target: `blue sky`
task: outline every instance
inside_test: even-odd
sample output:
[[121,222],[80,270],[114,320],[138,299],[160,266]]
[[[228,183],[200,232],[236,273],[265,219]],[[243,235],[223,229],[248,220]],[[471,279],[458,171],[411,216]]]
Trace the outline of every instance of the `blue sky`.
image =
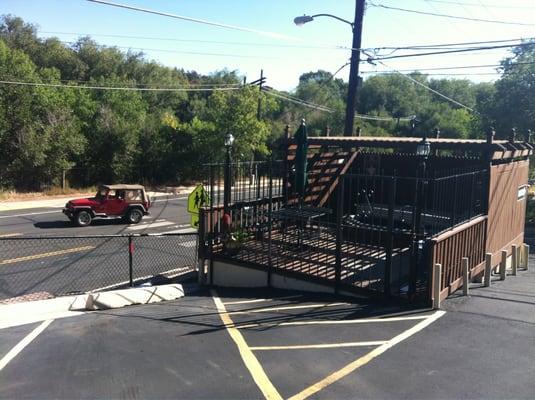
[[[237,70],[250,81],[258,78],[261,68],[268,78],[268,84],[278,89],[289,90],[295,87],[302,73],[323,69],[333,72],[348,61],[350,51],[324,47],[335,46],[351,46],[351,31],[349,26],[328,18],[319,18],[301,27],[294,26],[293,17],[304,14],[331,13],[352,21],[354,15],[355,0],[272,0],[268,1],[216,0],[116,0],[116,2],[175,14],[282,34],[288,36],[281,39],[246,32],[236,31],[96,4],[83,0],[0,0],[0,13],[15,15],[37,25],[41,37],[56,36],[65,41],[74,41],[82,34],[88,34],[100,44],[143,50],[147,57],[166,65],[207,73],[222,69]],[[535,26],[504,25],[479,22],[460,21],[383,9],[369,5],[364,18],[363,47],[397,46],[493,40],[535,37]],[[374,3],[428,12],[535,24],[535,3],[528,0],[438,0],[375,0]],[[474,53],[410,58],[387,62],[389,67],[400,69],[410,69],[495,64],[508,54],[505,49]],[[494,73],[494,68],[480,68],[439,71],[433,73],[448,73],[457,78],[464,76],[455,74]],[[388,70],[383,66],[361,65],[365,78],[371,72]],[[497,75],[465,75],[475,81],[488,81],[496,79]],[[145,38],[122,38],[102,35],[140,36]],[[347,79],[348,67],[338,74],[342,79]]]

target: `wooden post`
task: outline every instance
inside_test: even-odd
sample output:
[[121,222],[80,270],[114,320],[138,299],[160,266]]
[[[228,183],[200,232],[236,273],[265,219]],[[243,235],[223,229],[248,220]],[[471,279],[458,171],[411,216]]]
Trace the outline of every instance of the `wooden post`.
[[486,287],[490,287],[491,281],[492,261],[492,253],[486,253],[485,262],[484,282],[484,286]]
[[524,263],[524,267],[526,271],[529,269],[529,254],[530,246],[526,244],[523,245],[524,253],[523,251]]
[[519,262],[519,255],[518,248],[516,245],[512,245],[512,260],[511,264],[512,270],[512,275],[515,276],[517,275],[517,271]]
[[468,296],[469,292],[469,261],[467,257],[462,258],[463,276],[463,294],[464,296]]
[[440,307],[440,301],[441,283],[441,279],[442,269],[441,264],[436,263],[434,267],[433,274],[433,308],[435,309],[439,309]]
[[505,280],[506,276],[506,272],[507,254],[507,250],[502,250],[501,253],[501,261],[499,265],[500,280]]

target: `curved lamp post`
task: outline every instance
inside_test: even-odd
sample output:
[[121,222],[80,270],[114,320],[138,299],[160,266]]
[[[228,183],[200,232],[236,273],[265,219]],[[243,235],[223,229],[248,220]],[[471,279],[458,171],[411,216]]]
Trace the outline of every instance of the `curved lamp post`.
[[365,0],[356,0],[356,5],[354,23],[334,15],[325,13],[317,14],[311,16],[305,15],[294,18],[294,23],[299,26],[311,22],[317,17],[329,17],[345,23],[351,26],[353,34],[352,48],[352,52],[350,64],[350,69],[347,100],[346,105],[346,113],[344,129],[344,135],[349,136],[353,135],[354,120],[355,116],[356,100],[360,59],[360,53],[362,34],[363,17],[365,6]]

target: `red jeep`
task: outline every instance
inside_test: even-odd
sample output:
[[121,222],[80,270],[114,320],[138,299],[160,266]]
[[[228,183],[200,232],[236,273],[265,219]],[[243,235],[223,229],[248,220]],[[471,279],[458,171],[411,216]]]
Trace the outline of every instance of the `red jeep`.
[[116,185],[104,185],[100,187],[95,197],[72,200],[66,203],[63,213],[73,222],[79,226],[89,226],[94,218],[123,218],[127,223],[136,224],[140,222],[144,215],[148,215],[151,204],[143,186],[139,185],[129,185],[120,184]]

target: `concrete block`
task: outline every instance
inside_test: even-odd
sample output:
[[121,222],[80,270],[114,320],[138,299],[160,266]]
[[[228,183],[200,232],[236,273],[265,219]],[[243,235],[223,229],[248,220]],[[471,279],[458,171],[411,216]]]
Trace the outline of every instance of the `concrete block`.
[[88,300],[87,309],[96,310],[118,308],[138,304],[147,304],[178,299],[185,295],[181,284],[170,284],[151,287],[138,288],[134,288],[89,294],[90,299]]

